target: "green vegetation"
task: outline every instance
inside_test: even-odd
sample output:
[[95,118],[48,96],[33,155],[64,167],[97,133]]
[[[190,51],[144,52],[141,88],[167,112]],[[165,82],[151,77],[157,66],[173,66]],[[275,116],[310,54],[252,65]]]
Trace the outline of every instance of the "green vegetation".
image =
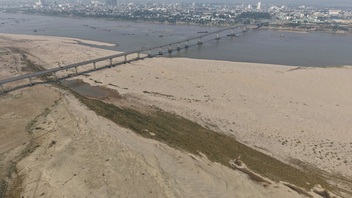
[[[37,116],[32,120],[29,122],[28,123],[26,127],[26,130],[32,137],[33,133],[33,129],[35,128],[33,128],[38,121],[39,118],[41,117],[45,117],[50,113],[50,109],[48,108],[46,108],[41,114]],[[57,102],[56,100],[54,104],[57,104]]]
[[16,164],[19,159],[23,153],[22,153],[14,159],[17,161],[5,160],[4,158],[4,154],[0,155],[0,197],[4,197],[13,198],[20,197],[21,193],[23,189],[22,188],[23,177],[18,175],[16,168]]
[[[0,181],[0,197],[5,197],[5,194],[7,190],[7,181],[6,183],[5,179],[2,178]],[[4,171],[3,168],[0,168],[0,173],[2,173]]]
[[255,20],[260,19],[270,19],[272,18],[270,14],[265,12],[243,12],[235,18],[240,19],[257,19]]
[[109,119],[121,126],[130,129],[135,132],[144,137],[157,140],[165,143],[172,147],[192,153],[197,155],[201,153],[205,154],[211,161],[218,162],[228,167],[232,168],[229,161],[240,156],[242,161],[252,170],[275,181],[285,181],[304,188],[308,190],[312,188],[315,184],[319,184],[328,189],[331,189],[328,183],[321,177],[319,173],[313,172],[303,171],[293,167],[253,149],[237,141],[233,138],[226,135],[215,132],[205,128],[198,124],[176,115],[160,110],[156,110],[151,113],[142,113],[128,108],[124,109],[116,106],[112,104],[108,104],[98,100],[90,99],[75,93],[73,94],[84,104],[99,115]]

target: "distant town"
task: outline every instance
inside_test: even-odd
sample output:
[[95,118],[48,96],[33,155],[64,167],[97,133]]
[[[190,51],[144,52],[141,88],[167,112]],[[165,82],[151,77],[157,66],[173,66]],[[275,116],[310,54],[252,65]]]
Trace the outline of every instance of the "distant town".
[[184,24],[191,24],[217,26],[232,26],[238,24],[250,24],[260,21],[268,22],[268,28],[295,31],[321,31],[348,34],[352,34],[352,8],[317,8],[303,5],[297,6],[275,5],[266,5],[259,2],[255,4],[242,3],[238,4],[208,3],[138,3],[134,2],[128,3],[122,3],[115,0],[102,0],[84,1],[80,0],[60,1],[38,0],[34,2],[28,0],[15,3],[11,1],[0,3],[0,12],[6,12],[59,16],[68,16],[112,19],[157,22],[165,23]]

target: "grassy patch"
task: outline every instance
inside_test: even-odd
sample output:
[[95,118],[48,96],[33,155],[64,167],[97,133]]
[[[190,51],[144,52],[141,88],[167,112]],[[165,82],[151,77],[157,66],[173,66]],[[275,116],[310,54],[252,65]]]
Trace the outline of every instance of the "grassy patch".
[[[43,71],[46,69],[41,66],[32,62],[32,61],[28,59],[27,55],[23,53],[21,53],[22,57],[22,60],[25,66],[23,69],[23,71],[32,72],[36,72]],[[49,76],[50,75],[45,75],[43,76],[44,78]]]
[[2,176],[0,183],[0,197],[16,198],[21,196],[23,179],[24,179],[23,176],[18,175],[16,168],[16,162],[12,161],[10,161],[7,165],[6,170],[1,172]]
[[109,119],[121,126],[130,129],[135,132],[144,137],[157,140],[165,143],[172,147],[198,155],[200,152],[206,155],[211,161],[220,163],[228,167],[232,168],[229,161],[241,155],[241,160],[253,171],[274,181],[285,181],[304,188],[308,190],[312,188],[315,184],[319,184],[328,189],[332,187],[318,174],[303,171],[282,162],[253,149],[237,141],[233,138],[226,135],[215,132],[205,128],[198,124],[174,114],[158,110],[152,113],[146,114],[130,109],[123,109],[111,104],[108,104],[98,100],[90,99],[74,93],[74,94],[81,102],[101,116]]
[[[48,108],[46,108],[41,114],[37,116],[29,122],[27,123],[26,130],[31,136],[33,132],[33,129],[35,128],[33,128],[38,121],[39,118],[41,117],[45,117],[50,113],[50,109]],[[56,100],[54,105],[58,102]]]
[[3,179],[1,179],[0,182],[0,197],[5,197],[5,195],[7,188],[7,182]]
[[22,185],[24,178],[24,177],[20,175],[16,175],[18,176],[12,180],[11,185],[8,190],[7,197],[10,198],[16,198],[21,197],[21,194],[23,190]]

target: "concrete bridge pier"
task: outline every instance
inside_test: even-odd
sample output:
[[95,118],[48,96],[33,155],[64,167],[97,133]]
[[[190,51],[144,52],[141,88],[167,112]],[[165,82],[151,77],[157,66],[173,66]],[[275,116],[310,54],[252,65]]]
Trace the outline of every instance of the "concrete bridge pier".
[[124,62],[126,65],[127,61],[127,55],[125,53],[124,58]]
[[56,73],[57,72],[53,72],[53,74],[55,81],[59,81],[58,80]]
[[180,51],[181,50],[180,45],[180,43],[178,43],[177,47],[177,51]]
[[172,49],[171,45],[169,45],[168,52],[168,53],[172,53],[173,50]]
[[140,50],[137,54],[137,59],[140,59]]
[[75,69],[76,74],[78,74],[78,68],[76,66]]
[[188,41],[186,41],[185,46],[186,49],[189,48]]
[[95,71],[96,69],[96,62],[93,62],[93,65]]
[[113,61],[112,63],[112,58],[108,60],[110,60],[110,66],[108,67],[112,67]]
[[149,50],[148,55],[149,58],[153,57],[152,56],[152,52],[153,51]]
[[220,37],[218,33],[216,36],[216,40],[220,40]]
[[203,38],[199,38],[197,44],[198,45],[202,45],[203,44],[202,39]]
[[4,90],[3,84],[0,84],[1,90],[2,92],[0,93],[5,93],[5,88]]
[[162,48],[160,48],[159,51],[159,55],[163,55]]

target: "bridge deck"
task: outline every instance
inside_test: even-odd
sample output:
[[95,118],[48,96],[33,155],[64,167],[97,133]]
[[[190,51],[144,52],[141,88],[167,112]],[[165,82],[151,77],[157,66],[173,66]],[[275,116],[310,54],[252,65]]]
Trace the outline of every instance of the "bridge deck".
[[[129,55],[134,54],[138,54],[142,52],[150,51],[168,46],[172,46],[173,45],[191,41],[191,40],[202,39],[202,38],[213,34],[217,34],[225,31],[237,29],[235,28],[247,27],[245,26],[238,26],[236,27],[231,27],[219,30],[193,37],[183,40],[166,44],[152,47],[145,49],[136,50],[128,52],[122,53],[90,60],[77,63],[61,67],[50,69],[43,71],[33,73],[19,76],[6,79],[2,80],[0,80],[0,87],[4,84],[8,83],[25,79],[30,79],[36,77],[43,76],[43,75],[56,73],[56,72],[73,68],[76,68],[80,66],[91,64],[95,64],[95,63],[107,60],[111,60],[115,58],[122,57],[126,57]],[[236,34],[240,33],[242,32],[236,32]]]

